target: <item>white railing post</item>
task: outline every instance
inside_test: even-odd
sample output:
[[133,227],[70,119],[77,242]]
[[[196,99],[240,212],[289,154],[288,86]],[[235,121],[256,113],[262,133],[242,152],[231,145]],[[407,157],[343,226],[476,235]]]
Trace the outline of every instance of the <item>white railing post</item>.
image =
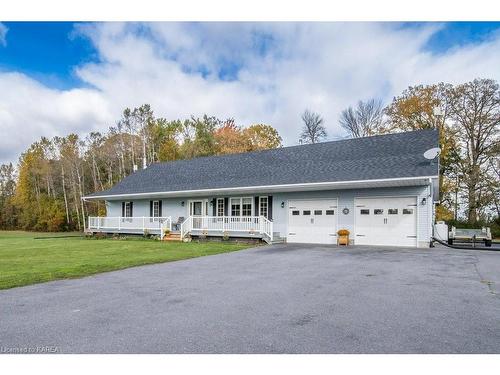
[[122,218],[120,217],[118,217],[118,230],[121,230],[121,224]]
[[269,221],[270,233],[270,240],[272,243],[273,239],[273,222],[271,221]]
[[145,217],[142,217],[142,228],[144,232],[145,229]]

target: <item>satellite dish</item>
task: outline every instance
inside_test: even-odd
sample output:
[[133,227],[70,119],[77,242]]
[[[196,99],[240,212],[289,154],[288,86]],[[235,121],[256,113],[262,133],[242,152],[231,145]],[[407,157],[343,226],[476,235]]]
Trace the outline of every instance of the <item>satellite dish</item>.
[[439,156],[441,151],[440,148],[435,147],[437,148],[432,148],[424,152],[423,156],[427,159],[430,160],[432,160]]

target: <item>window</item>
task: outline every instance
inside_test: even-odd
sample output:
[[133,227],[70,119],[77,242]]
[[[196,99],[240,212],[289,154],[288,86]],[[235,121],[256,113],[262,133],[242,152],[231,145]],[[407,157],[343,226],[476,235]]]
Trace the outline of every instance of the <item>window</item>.
[[153,218],[158,218],[160,216],[159,211],[159,201],[153,201],[153,207],[152,214]]
[[132,207],[132,202],[125,202],[125,208],[124,213],[125,211],[125,217],[130,218],[128,217],[132,217],[132,210],[131,205]]
[[383,209],[374,209],[374,215],[382,215],[384,211]]
[[322,210],[314,210],[314,215],[322,215]]
[[369,209],[361,209],[360,212],[361,215],[369,215],[370,211]]
[[250,198],[242,198],[242,216],[252,216],[252,198],[248,197]]
[[309,210],[304,210],[303,213],[303,215],[307,215],[306,216],[311,214],[311,211]]
[[293,216],[296,216],[300,215],[300,211],[298,210],[293,210],[292,213]]
[[230,198],[231,216],[252,216],[253,201],[253,197],[246,197],[242,198]]
[[224,198],[217,198],[217,208],[216,212],[217,216],[224,216]]
[[404,208],[402,213],[404,214],[402,215],[409,215],[413,214],[413,210],[414,209]]
[[398,213],[398,209],[388,209],[388,215],[397,215]]
[[259,197],[259,215],[268,218],[268,197],[266,196],[262,197]]
[[231,203],[231,216],[240,216],[241,214],[241,199],[239,198],[232,198],[230,199]]
[[334,210],[326,210],[325,213],[327,215],[334,215]]

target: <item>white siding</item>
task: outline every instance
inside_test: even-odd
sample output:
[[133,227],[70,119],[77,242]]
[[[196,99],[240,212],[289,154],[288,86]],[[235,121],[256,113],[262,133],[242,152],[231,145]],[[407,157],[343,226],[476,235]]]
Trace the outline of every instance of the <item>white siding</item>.
[[[417,196],[417,244],[422,247],[428,246],[430,239],[433,217],[432,200],[429,196],[429,186],[416,186],[415,187],[377,188],[301,192],[271,193],[267,194],[273,196],[273,213],[274,231],[285,237],[287,232],[288,210],[288,199],[338,198],[338,229],[345,228],[354,234],[354,197],[366,197]],[[188,216],[189,198],[170,198],[162,200],[162,216],[172,216],[173,223],[179,218]],[[150,216],[149,207],[149,199],[145,200],[134,200],[133,216]],[[107,201],[107,216],[121,216],[121,201]],[[267,195],[266,194],[237,194],[231,196],[244,196]],[[197,201],[207,199],[211,201],[214,197],[196,197]],[[342,212],[343,208],[348,208],[349,212],[346,216]],[[212,215],[213,207],[209,205],[208,215]],[[421,204],[423,197],[427,201],[425,205]],[[280,207],[284,201],[284,208]],[[184,200],[184,206],[181,205]]]
[[[390,188],[341,190],[319,191],[284,193],[277,193],[273,194],[273,213],[274,231],[279,232],[281,236],[286,236],[287,231],[288,209],[288,199],[295,199],[332,198],[338,198],[338,229],[346,229],[354,234],[354,198],[358,197],[399,196],[417,196],[417,209],[418,213],[417,222],[417,244],[422,247],[428,246],[430,239],[430,231],[432,216],[431,210],[432,204],[428,196],[428,187],[424,186],[417,186],[415,187],[408,187]],[[343,208],[348,208],[350,212],[346,215],[342,213]],[[427,201],[426,205],[421,205],[421,202],[424,197]],[[282,202],[285,202],[285,208],[281,207]]]

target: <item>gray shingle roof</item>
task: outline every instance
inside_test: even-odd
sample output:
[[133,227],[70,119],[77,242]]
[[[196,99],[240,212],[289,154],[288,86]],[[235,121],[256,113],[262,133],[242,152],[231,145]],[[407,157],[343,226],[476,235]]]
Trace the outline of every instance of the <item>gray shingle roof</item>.
[[146,169],[133,173],[108,190],[88,195],[95,196],[193,190],[322,182],[337,182],[407,177],[434,176],[438,174],[438,163],[432,164],[422,156],[427,149],[438,146],[438,130],[431,129],[417,131],[327,142],[315,144],[295,146],[263,151],[226,155],[195,158],[195,159],[153,164]]

